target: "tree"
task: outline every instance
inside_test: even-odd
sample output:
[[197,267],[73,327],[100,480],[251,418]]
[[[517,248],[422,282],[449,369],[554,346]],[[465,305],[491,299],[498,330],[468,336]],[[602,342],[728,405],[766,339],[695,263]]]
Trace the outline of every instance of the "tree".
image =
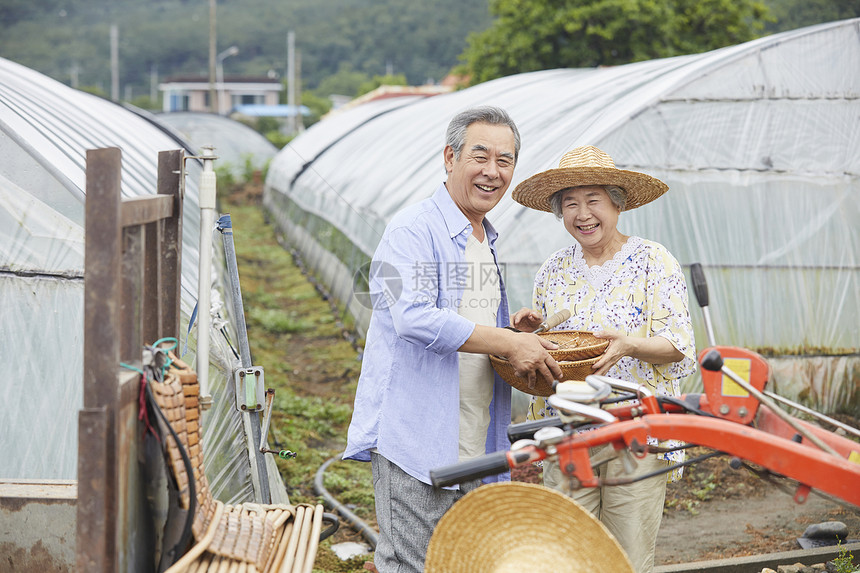
[[350,63],[343,62],[336,73],[327,77],[321,81],[316,91],[321,95],[328,96],[333,94],[344,95],[354,97],[362,85],[370,80],[370,77],[364,72],[355,71]]
[[331,102],[327,97],[319,95],[311,91],[302,91],[302,104],[310,109],[312,115],[308,117],[303,117],[303,124],[307,127],[316,122],[324,115],[329,112],[332,106]]
[[491,0],[490,9],[496,19],[489,29],[469,36],[467,48],[460,57],[473,84],[512,74],[543,69],[611,65],[705,51],[754,39],[763,28],[768,13],[766,6],[757,0],[551,0]]
[[855,0],[769,0],[768,4],[775,18],[766,27],[767,32],[778,32],[791,30],[815,24],[852,18],[860,17],[860,4]]

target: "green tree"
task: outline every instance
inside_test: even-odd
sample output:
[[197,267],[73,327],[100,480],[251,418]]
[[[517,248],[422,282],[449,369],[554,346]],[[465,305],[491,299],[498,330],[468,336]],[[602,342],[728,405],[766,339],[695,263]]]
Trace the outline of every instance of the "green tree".
[[765,27],[768,32],[778,32],[791,30],[815,24],[860,17],[860,3],[856,0],[768,0],[768,4],[774,16],[774,20]]
[[327,96],[335,94],[350,96],[355,96],[361,86],[370,80],[370,76],[366,73],[354,70],[351,64],[344,62],[340,64],[336,73],[323,79],[315,91],[322,96]]
[[310,109],[311,115],[307,117],[303,117],[303,124],[307,127],[319,120],[324,115],[329,112],[332,106],[331,102],[326,96],[322,96],[310,91],[304,91],[302,94],[302,104]]
[[496,19],[490,28],[469,37],[468,46],[460,57],[473,84],[512,74],[544,69],[624,64],[637,61],[706,51],[754,39],[763,28],[768,12],[766,6],[757,0],[673,0],[667,3],[656,0],[491,0],[490,9]]

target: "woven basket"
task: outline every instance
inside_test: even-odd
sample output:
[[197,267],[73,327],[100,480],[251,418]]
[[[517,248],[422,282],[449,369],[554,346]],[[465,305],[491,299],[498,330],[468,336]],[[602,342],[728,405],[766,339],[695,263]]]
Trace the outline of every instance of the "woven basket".
[[[544,377],[538,374],[532,388],[530,387],[528,378],[523,378],[516,375],[513,367],[508,360],[490,354],[490,362],[495,370],[503,380],[513,387],[528,394],[545,397],[553,394],[552,385],[544,379]],[[559,382],[566,380],[583,380],[586,376],[594,373],[592,365],[598,361],[600,356],[574,361],[559,361],[558,364],[562,371],[563,375]]]
[[552,331],[538,334],[543,338],[557,344],[559,350],[549,350],[550,355],[557,361],[576,361],[596,357],[602,354],[608,346],[610,341],[595,337],[592,332],[575,330],[563,330],[561,331]]

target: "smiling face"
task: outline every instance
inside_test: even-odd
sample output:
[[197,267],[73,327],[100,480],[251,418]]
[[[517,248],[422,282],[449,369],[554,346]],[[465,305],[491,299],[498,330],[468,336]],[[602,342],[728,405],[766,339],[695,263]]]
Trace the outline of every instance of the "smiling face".
[[612,250],[620,239],[623,245],[624,236],[617,230],[617,222],[621,209],[613,203],[605,189],[601,185],[573,187],[563,192],[561,201],[562,215],[565,228],[582,246],[585,252],[601,252],[606,249]]
[[455,157],[454,149],[446,145],[444,152],[445,167],[448,174],[446,185],[451,196],[455,203],[471,222],[474,230],[479,228],[484,217],[503,197],[512,179],[515,162],[515,140],[513,132],[508,126],[480,122],[471,124],[467,129],[465,141],[459,157]]

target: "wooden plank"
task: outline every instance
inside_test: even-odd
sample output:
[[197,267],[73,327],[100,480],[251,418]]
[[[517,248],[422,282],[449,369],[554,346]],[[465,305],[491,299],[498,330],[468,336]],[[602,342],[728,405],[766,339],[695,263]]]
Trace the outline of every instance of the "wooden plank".
[[114,394],[113,384],[116,365],[119,361],[119,340],[114,329],[119,317],[121,243],[120,238],[120,204],[121,154],[118,148],[87,150],[86,190],[85,278],[84,347],[84,408],[91,408],[110,403]]
[[116,551],[115,519],[116,511],[116,471],[114,417],[116,393],[116,370],[119,360],[120,341],[115,328],[119,321],[120,305],[121,240],[120,221],[121,151],[117,148],[87,150],[86,189],[85,280],[83,409],[79,416],[78,455],[78,490],[76,559],[79,571],[107,572],[115,569]]
[[173,337],[179,339],[181,313],[181,281],[182,229],[184,182],[181,175],[184,156],[183,150],[172,150],[159,152],[158,177],[158,194],[172,197],[173,205],[173,216],[165,221],[162,240],[161,278],[161,291],[164,300],[161,307],[163,315],[161,322],[162,326],[162,336]]
[[109,417],[105,405],[97,408],[87,408],[79,412],[78,439],[78,496],[76,514],[76,570],[98,573],[107,573],[113,570],[115,554],[112,517],[110,498],[106,496],[104,488],[108,478],[107,452]]
[[159,195],[129,198],[122,201],[122,226],[125,228],[151,223],[163,219],[172,217],[174,208],[174,203],[172,198]]
[[144,226],[135,226],[123,229],[122,237],[123,248],[121,270],[121,307],[119,320],[115,323],[119,327],[120,351],[120,361],[139,368],[142,360],[142,345],[141,334],[143,330],[141,306],[143,292],[144,254]]
[[162,304],[165,304],[161,290],[162,243],[163,239],[162,232],[164,220],[147,224],[144,229],[145,239],[142,285],[142,344],[149,346],[164,335]]
[[155,552],[155,528],[149,508],[146,493],[146,482],[139,463],[143,456],[143,444],[141,440],[143,425],[138,419],[139,403],[140,373],[124,369],[118,373],[117,446],[118,473],[117,502],[117,571],[142,573],[154,571],[153,556]]

